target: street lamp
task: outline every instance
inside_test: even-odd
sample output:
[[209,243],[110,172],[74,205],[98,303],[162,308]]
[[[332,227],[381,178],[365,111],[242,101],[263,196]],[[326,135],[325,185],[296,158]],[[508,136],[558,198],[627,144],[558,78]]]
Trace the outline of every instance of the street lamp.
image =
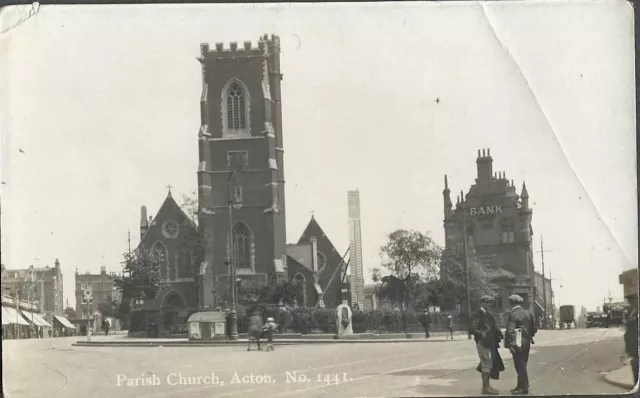
[[233,230],[232,215],[233,209],[239,209],[242,207],[242,203],[236,200],[233,190],[233,179],[236,175],[236,171],[232,169],[229,174],[228,183],[228,206],[229,228],[229,249],[227,253],[227,263],[230,268],[230,278],[232,302],[231,304],[230,319],[231,323],[229,340],[238,340],[238,320],[236,307],[237,303],[236,292],[236,264],[232,255],[233,249]]
[[463,229],[463,240],[464,238],[463,248],[464,262],[466,275],[467,305],[468,317],[467,321],[468,337],[469,341],[471,338],[470,328],[471,316],[471,312],[470,289],[470,282],[468,262],[467,236],[466,221],[466,211],[465,207],[466,203],[464,200],[464,195],[461,198],[462,207]]

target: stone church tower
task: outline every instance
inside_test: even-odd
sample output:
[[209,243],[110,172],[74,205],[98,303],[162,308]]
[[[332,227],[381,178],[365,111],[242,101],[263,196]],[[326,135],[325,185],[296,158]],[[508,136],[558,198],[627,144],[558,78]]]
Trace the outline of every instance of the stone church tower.
[[202,301],[205,306],[221,306],[230,300],[230,269],[228,262],[229,254],[236,265],[238,279],[263,279],[270,274],[285,274],[286,264],[285,199],[281,99],[280,46],[279,37],[265,35],[259,39],[257,48],[247,41],[240,46],[233,41],[227,48],[223,43],[216,43],[214,50],[207,44],[201,44],[201,54],[198,59],[202,66],[203,86],[201,100],[201,125],[199,133],[199,164],[198,173],[199,221],[205,237],[205,255],[206,265],[202,267]]

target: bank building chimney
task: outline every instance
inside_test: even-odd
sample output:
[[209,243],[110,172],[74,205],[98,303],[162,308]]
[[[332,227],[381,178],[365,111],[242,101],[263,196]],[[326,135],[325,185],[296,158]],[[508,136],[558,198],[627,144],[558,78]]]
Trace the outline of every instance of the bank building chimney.
[[478,151],[478,156],[476,161],[477,165],[477,182],[487,182],[491,181],[493,175],[492,164],[492,159],[490,153],[490,149],[483,149]]

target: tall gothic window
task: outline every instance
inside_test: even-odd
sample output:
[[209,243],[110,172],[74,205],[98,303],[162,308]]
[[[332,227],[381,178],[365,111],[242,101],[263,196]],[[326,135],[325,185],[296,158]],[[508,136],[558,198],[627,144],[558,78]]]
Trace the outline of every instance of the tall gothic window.
[[246,269],[251,269],[251,254],[252,238],[251,233],[245,224],[239,223],[233,227],[233,256],[237,268]]
[[317,252],[318,266],[318,272],[321,272],[324,268],[326,265],[326,258],[323,253],[319,252]]
[[159,262],[160,271],[160,275],[165,279],[168,275],[168,270],[166,269],[167,263],[167,251],[165,246],[161,242],[156,242],[153,246],[151,253],[155,261]]
[[178,278],[190,278],[193,276],[191,272],[191,263],[192,259],[191,257],[191,253],[188,248],[182,246],[179,251],[178,268]]
[[299,291],[302,297],[302,303],[298,303],[305,307],[307,302],[306,293],[306,279],[303,274],[299,273],[298,273],[294,276],[293,280],[293,284],[300,289]]
[[247,98],[244,88],[239,82],[233,81],[226,91],[226,117],[227,129],[232,131],[235,130],[244,130],[247,128],[246,124],[247,106],[246,102]]

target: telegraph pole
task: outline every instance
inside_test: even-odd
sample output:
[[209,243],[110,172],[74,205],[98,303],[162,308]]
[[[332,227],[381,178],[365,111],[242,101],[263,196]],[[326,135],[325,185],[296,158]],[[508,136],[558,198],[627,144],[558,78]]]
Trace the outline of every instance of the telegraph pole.
[[[543,289],[543,311],[544,315],[543,320],[543,328],[547,328],[548,318],[547,307],[546,284],[545,270],[544,257],[544,251],[545,253],[543,242],[543,237],[541,234],[541,247],[540,254],[541,252],[542,275],[543,281],[542,285]],[[553,250],[548,250],[545,252],[550,252]]]
[[129,230],[128,232],[128,251],[130,254],[131,250],[131,235]]
[[[462,207],[463,229],[463,237],[464,241],[463,246],[464,264],[466,273],[467,307],[468,316],[467,323],[468,323],[467,328],[470,330],[469,328],[471,320],[471,311],[470,288],[470,281],[468,265],[467,233],[466,224],[466,211],[465,207],[466,203],[464,200],[464,195],[461,198]],[[472,334],[468,333],[468,339],[471,340],[471,335]]]
[[552,328],[550,329],[555,329],[556,319],[555,319],[554,300],[553,287],[552,283],[552,279],[551,270],[550,271],[550,276],[549,281],[550,279],[551,293],[551,306],[552,312],[551,316],[552,324]]

